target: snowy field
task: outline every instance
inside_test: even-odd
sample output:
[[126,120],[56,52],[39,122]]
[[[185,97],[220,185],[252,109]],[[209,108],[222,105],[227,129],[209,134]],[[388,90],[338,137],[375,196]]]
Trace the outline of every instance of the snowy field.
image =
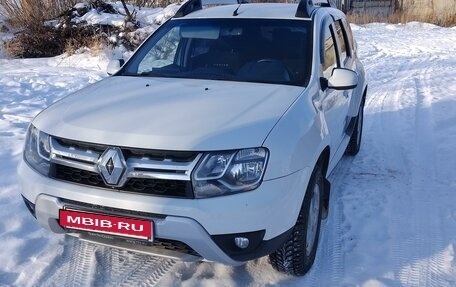
[[103,78],[107,57],[84,55],[46,59],[14,60],[0,59],[0,286],[266,286],[334,286],[349,287],[354,286],[377,287],[383,286],[444,287],[456,287],[456,28],[442,28],[427,24],[411,23],[406,25],[373,24],[353,27],[359,46],[359,52],[367,70],[369,81],[369,90],[366,104],[363,148],[355,158],[344,158],[331,176],[332,190],[330,215],[323,224],[320,244],[315,264],[308,275],[302,278],[295,278],[273,271],[265,257],[236,268],[210,263],[182,263],[78,242],[72,239],[52,234],[40,228],[22,203],[16,181],[15,169],[20,158],[26,127],[35,114],[64,95]]

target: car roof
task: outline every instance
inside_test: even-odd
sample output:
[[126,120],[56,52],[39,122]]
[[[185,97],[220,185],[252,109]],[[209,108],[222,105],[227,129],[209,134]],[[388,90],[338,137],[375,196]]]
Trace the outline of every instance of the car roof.
[[[297,4],[275,3],[251,3],[245,4],[224,5],[216,6],[205,9],[195,11],[183,17],[184,19],[205,18],[249,18],[282,19],[309,20],[309,18],[300,18],[295,16],[298,5]],[[233,12],[239,7],[237,14],[239,15],[233,16]]]

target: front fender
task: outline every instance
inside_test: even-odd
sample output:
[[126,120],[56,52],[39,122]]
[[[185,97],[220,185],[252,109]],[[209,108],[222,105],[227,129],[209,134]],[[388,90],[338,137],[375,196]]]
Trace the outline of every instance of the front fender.
[[348,112],[348,116],[351,117],[356,117],[358,114],[359,108],[362,101],[363,100],[364,92],[367,88],[367,85],[366,74],[363,66],[359,60],[357,60],[356,63],[355,68],[356,66],[356,71],[358,74],[358,83],[357,87],[353,90],[350,104]]
[[307,167],[313,169],[321,153],[330,143],[329,133],[322,113],[314,106],[311,95],[318,92],[318,87],[312,89],[307,89],[293,104],[282,117],[266,138],[262,145],[270,150],[270,156],[264,179],[269,180],[286,176],[303,169]]

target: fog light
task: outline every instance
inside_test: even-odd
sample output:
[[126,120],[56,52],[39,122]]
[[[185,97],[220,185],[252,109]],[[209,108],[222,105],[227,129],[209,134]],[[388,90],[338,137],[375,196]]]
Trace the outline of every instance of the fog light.
[[235,245],[240,248],[243,249],[247,248],[249,245],[249,239],[244,237],[236,237],[235,240]]

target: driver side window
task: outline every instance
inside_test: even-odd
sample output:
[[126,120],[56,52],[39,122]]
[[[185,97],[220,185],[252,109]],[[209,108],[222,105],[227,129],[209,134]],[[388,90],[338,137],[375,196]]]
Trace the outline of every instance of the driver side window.
[[337,66],[337,61],[336,48],[334,39],[333,34],[330,27],[330,23],[326,21],[323,34],[322,43],[322,52],[321,50],[322,58],[323,75],[326,79],[330,77],[333,69]]

